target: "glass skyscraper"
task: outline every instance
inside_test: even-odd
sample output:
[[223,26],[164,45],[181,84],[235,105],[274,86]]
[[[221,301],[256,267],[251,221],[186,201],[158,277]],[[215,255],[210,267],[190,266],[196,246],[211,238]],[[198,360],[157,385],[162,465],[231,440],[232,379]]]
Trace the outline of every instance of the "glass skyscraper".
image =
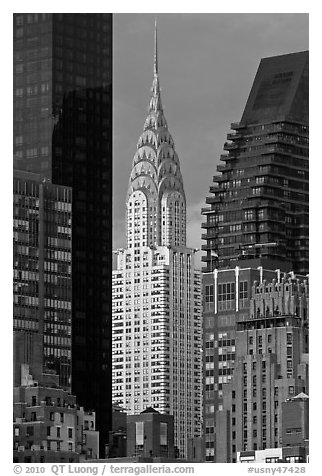
[[[71,378],[71,301],[72,297],[71,268],[71,203],[72,195],[70,187],[58,186],[43,180],[39,175],[26,172],[14,171],[14,205],[13,209],[14,267],[13,273],[14,285],[14,326],[15,338],[18,333],[39,334],[42,348],[42,357],[37,364],[45,370],[54,370],[59,376],[59,384],[65,389],[70,390]],[[16,386],[19,382],[19,374],[17,376]]]
[[[308,213],[309,205],[308,172],[309,165],[308,108],[308,51],[262,59],[242,117],[240,122],[231,124],[234,133],[229,133],[224,148],[227,152],[219,158],[225,163],[217,167],[219,174],[214,177],[214,183],[210,188],[211,195],[205,200],[210,206],[202,210],[207,220],[202,225],[207,231],[202,237],[206,242],[202,247],[207,253],[203,259],[206,263],[205,271],[212,271],[214,267],[230,267],[235,260],[255,257],[284,263],[296,273],[304,274],[308,273]],[[218,255],[218,260],[212,260],[212,250]]]
[[25,13],[14,15],[14,123],[13,128],[14,168],[39,174],[54,184],[72,188],[72,358],[72,372],[71,387],[80,404],[97,412],[97,428],[100,432],[100,453],[103,457],[111,422],[111,259],[112,237],[111,228],[112,206],[112,14],[58,14]]

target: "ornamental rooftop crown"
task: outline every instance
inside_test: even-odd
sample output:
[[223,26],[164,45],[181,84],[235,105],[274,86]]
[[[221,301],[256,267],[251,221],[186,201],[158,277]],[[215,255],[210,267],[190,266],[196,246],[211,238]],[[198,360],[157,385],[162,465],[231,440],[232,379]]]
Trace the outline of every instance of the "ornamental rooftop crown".
[[140,203],[141,212],[148,211],[146,218],[141,214],[141,229],[144,220],[146,219],[145,237],[141,234],[140,239],[142,245],[163,245],[186,246],[186,203],[179,161],[172,137],[169,131],[162,106],[158,67],[157,28],[155,23],[154,62],[154,74],[149,105],[148,114],[144,124],[143,132],[140,136],[137,145],[137,150],[133,159],[127,197],[128,219],[127,223],[128,241],[128,247],[134,238],[134,230],[130,230],[133,224],[130,212],[131,207]]

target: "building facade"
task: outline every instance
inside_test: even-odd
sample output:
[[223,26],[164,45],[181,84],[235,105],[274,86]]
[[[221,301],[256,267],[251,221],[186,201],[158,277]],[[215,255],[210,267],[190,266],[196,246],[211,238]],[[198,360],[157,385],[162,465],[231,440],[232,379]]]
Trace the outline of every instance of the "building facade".
[[[208,207],[201,210],[206,219],[202,225],[205,231],[201,238],[206,241],[202,248],[207,254],[201,258],[205,263],[203,278],[204,374],[204,436],[205,460],[215,462],[236,461],[236,445],[243,441],[244,435],[232,427],[231,411],[236,405],[232,400],[228,401],[225,393],[235,379],[242,378],[243,372],[240,361],[244,350],[237,350],[237,340],[247,333],[240,323],[249,320],[253,311],[251,302],[253,281],[282,283],[286,274],[293,279],[295,272],[303,283],[308,269],[308,51],[263,59],[260,64],[240,123],[230,124],[234,133],[229,133],[224,148],[227,152],[219,158],[225,163],[217,167],[218,174],[214,177],[209,196],[206,200]],[[239,402],[243,402],[244,394],[238,393]],[[249,438],[252,427],[249,422],[247,429]],[[254,434],[261,433],[254,425]],[[275,431],[273,422],[269,422],[270,427]],[[277,339],[277,335],[271,335],[270,339]],[[281,438],[281,427],[277,431]],[[232,444],[232,433],[236,438]],[[266,311],[261,309],[261,313],[265,316]],[[297,321],[294,326],[302,327]]]
[[152,408],[148,407],[138,415],[129,415],[127,418],[127,457],[138,456],[156,458],[166,458],[175,459],[174,436],[174,420],[173,415],[169,415],[161,414]]
[[309,440],[309,396],[303,392],[302,392],[297,395],[289,398],[282,404],[282,412],[283,416],[282,427],[282,438],[283,446],[287,447],[304,446]]
[[[283,421],[286,417],[286,411],[283,407],[286,401],[303,392],[308,394],[308,280],[284,276],[281,281],[265,281],[253,284],[249,318],[238,320],[236,327],[236,361],[234,373],[229,384],[223,387],[223,404],[216,414],[216,433],[221,436],[216,439],[216,462],[236,462],[236,452],[264,450],[268,448],[283,447]],[[298,418],[299,427],[303,418]]]
[[54,184],[72,188],[72,279],[72,391],[85,408],[96,408],[97,425],[100,432],[101,456],[104,457],[111,423],[112,406],[111,399],[111,309],[112,233],[111,229],[112,213],[112,14],[44,13],[22,13],[13,15],[14,77],[14,117],[13,132],[14,168],[39,174]]
[[201,429],[201,277],[194,264],[194,250],[186,247],[186,202],[179,162],[163,111],[160,92],[156,38],[155,41],[154,76],[149,110],[133,161],[126,202],[127,212],[126,230],[127,234],[127,249],[117,251],[117,268],[113,273],[113,401],[123,406],[128,413],[137,414],[151,406],[161,413],[174,415],[175,444],[178,448],[180,457],[186,457],[188,438],[199,436]]
[[[241,258],[258,257],[278,260],[280,269],[285,261],[291,262],[290,270],[300,274],[308,274],[308,212],[309,200],[308,177],[309,162],[308,153],[309,142],[308,133],[308,51],[262,59],[242,117],[240,122],[231,124],[231,128],[234,132],[228,134],[224,148],[226,152],[219,158],[225,164],[217,166],[218,175],[214,176],[214,183],[210,188],[211,195],[205,200],[209,207],[202,209],[206,220],[202,225],[206,232],[201,237],[206,241],[202,248],[206,251],[205,262],[205,271],[212,271],[215,267],[233,267],[232,263]],[[217,261],[210,258],[213,250],[219,255]]]
[[76,404],[76,397],[59,387],[45,385],[41,382],[34,381],[32,376],[29,372],[28,366],[24,366],[24,375],[29,378],[22,380],[22,384],[14,388],[14,404],[13,427],[14,438],[13,457],[14,462],[25,463],[81,462],[90,459],[98,458],[99,444],[99,435],[95,428],[95,413],[88,413]]
[[[45,369],[55,371],[59,378],[60,386],[70,391],[71,383],[71,311],[72,300],[71,253],[72,227],[71,223],[72,211],[72,193],[70,188],[53,184],[43,180],[41,176],[26,172],[14,171],[13,200],[13,232],[14,246],[13,273],[14,301],[13,308],[14,316],[13,327],[16,339],[27,339],[27,335],[37,334],[41,335],[39,358],[40,372]],[[18,355],[14,355],[14,359],[20,362]],[[19,380],[19,368],[15,374]],[[28,359],[25,363],[31,363]]]
[[302,392],[295,396],[291,396],[282,402],[282,438],[278,447],[268,448],[260,450],[252,450],[237,452],[237,463],[309,463],[309,396]]
[[241,452],[237,454],[237,462],[240,463],[262,463],[260,464],[267,463],[309,463],[309,455],[307,451],[307,448],[303,446],[297,447],[290,447],[268,448],[264,450],[250,451]]
[[265,279],[280,279],[281,274],[280,270],[271,271],[262,267],[256,267],[256,260],[241,260],[234,269],[218,269],[211,273],[203,273],[203,364],[203,413],[204,453],[205,461],[216,462],[216,411],[223,408],[223,390],[225,385],[231,381],[236,365],[236,327],[239,320],[247,319],[250,311],[251,292],[254,281],[259,281]]

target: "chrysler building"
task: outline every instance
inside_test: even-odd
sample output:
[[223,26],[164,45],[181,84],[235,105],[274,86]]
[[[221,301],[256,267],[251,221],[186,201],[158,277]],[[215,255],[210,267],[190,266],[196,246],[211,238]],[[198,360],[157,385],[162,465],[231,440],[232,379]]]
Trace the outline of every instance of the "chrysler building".
[[[186,247],[186,201],[178,156],[164,114],[161,98],[158,65],[157,31],[155,26],[154,63],[154,73],[148,112],[133,160],[126,200],[126,227],[127,243],[125,249],[117,250],[117,268],[113,272],[113,401],[123,406],[129,414],[138,414],[150,406],[161,413],[174,415],[175,429],[175,445],[181,458],[187,457],[187,443],[189,438],[200,436],[202,423],[202,390],[201,283],[200,271],[195,268],[194,250]],[[137,441],[137,453],[145,451]]]

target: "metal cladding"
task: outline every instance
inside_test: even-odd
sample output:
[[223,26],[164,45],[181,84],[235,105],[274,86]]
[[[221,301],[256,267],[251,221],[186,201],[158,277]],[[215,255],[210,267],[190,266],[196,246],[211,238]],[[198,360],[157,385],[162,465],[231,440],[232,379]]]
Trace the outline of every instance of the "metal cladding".
[[[156,242],[149,243],[155,245],[172,244],[161,239],[166,230],[162,230],[165,219],[162,212],[162,206],[168,209],[172,202],[180,206],[180,222],[186,217],[186,202],[178,155],[175,150],[174,141],[169,131],[162,104],[160,84],[158,70],[157,34],[155,29],[154,76],[151,91],[151,97],[147,117],[145,121],[143,131],[138,140],[136,152],[133,159],[127,197],[127,202],[134,191],[142,191],[147,199],[147,205],[154,215],[153,220],[157,228]],[[185,231],[180,230],[181,238],[177,244],[185,246]]]

